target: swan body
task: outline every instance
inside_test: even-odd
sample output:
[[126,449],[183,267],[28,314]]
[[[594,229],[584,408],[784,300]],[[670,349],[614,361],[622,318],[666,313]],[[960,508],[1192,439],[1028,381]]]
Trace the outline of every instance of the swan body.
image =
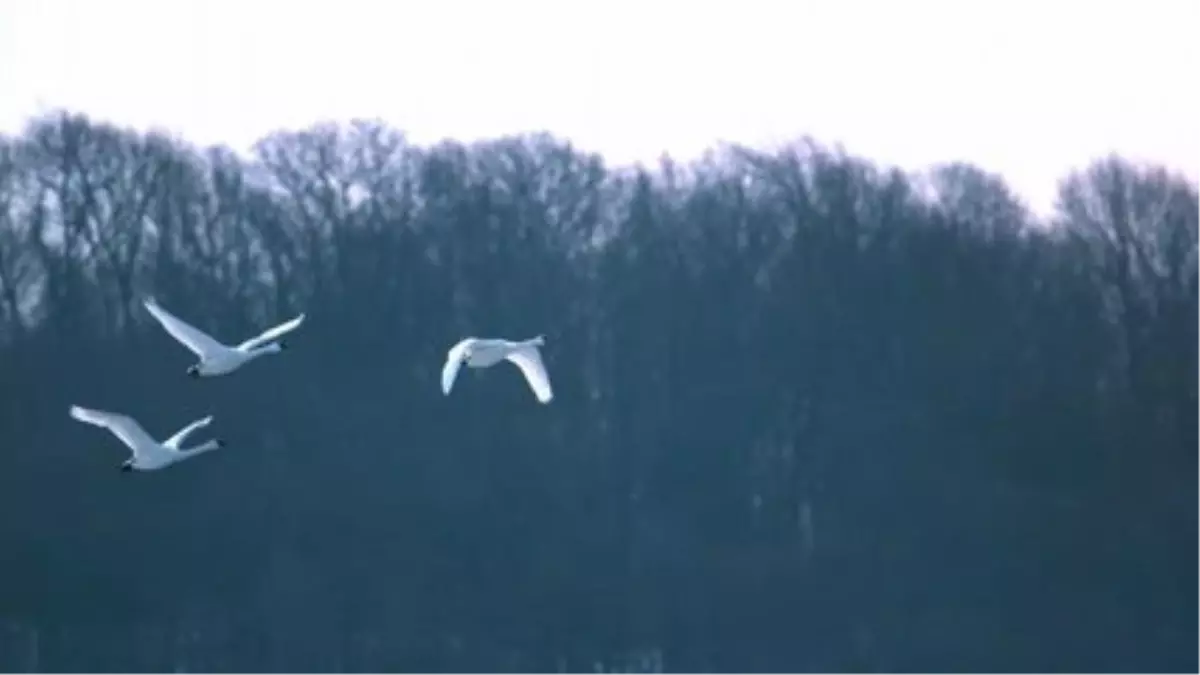
[[235,346],[225,345],[162,308],[153,298],[147,298],[143,303],[146,308],[170,335],[196,355],[200,361],[188,368],[187,374],[192,377],[210,377],[224,375],[265,354],[278,353],[286,348],[286,344],[279,338],[299,327],[306,317],[303,313]]
[[122,414],[86,408],[73,404],[68,412],[74,419],[107,429],[130,448],[132,456],[121,465],[121,471],[149,471],[158,470],[203,453],[226,446],[223,440],[215,439],[187,449],[178,447],[190,434],[211,423],[213,418],[210,414],[187,425],[163,442],[156,441],[131,417]]
[[544,404],[549,403],[553,397],[551,385],[539,349],[545,343],[543,335],[531,339],[519,341],[511,341],[504,339],[467,337],[450,348],[443,368],[441,381],[443,393],[448,396],[463,364],[473,368],[488,368],[504,360],[515,364],[522,373],[538,401]]

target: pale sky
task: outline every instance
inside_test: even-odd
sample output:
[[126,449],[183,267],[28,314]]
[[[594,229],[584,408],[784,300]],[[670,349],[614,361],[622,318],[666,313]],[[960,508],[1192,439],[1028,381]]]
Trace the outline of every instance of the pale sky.
[[663,151],[687,160],[719,140],[763,144],[808,135],[879,162],[916,170],[935,162],[966,160],[1000,174],[1040,212],[1048,208],[1061,175],[1111,151],[1163,163],[1200,177],[1200,105],[1195,82],[1200,67],[1200,3],[1196,0],[711,0],[556,0],[0,0],[0,131],[16,132],[37,111],[60,106],[138,128],[166,127],[199,144],[224,143],[241,150],[272,129],[304,127],[317,120],[380,117],[423,144],[449,136],[467,140],[519,131],[548,130],[619,164],[654,159]]

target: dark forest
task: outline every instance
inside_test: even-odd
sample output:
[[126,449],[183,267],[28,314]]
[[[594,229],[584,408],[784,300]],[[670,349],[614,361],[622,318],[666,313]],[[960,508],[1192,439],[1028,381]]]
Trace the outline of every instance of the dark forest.
[[[907,174],[805,138],[772,152],[727,145],[690,164],[665,159],[652,168],[618,168],[547,133],[420,147],[381,121],[360,120],[268,135],[246,156],[57,110],[0,143],[0,668],[10,671],[1197,671],[1197,185],[1168,169],[1110,155],[1061,178],[1055,216],[1036,218],[999,176],[963,163]],[[304,311],[308,318],[282,352],[222,378],[189,379],[193,356],[163,332],[140,304],[149,295],[218,338],[238,340]],[[72,403],[133,415],[158,439],[206,413],[228,447],[160,472],[119,472],[128,450],[112,435],[69,418]],[[523,338],[542,333],[554,402],[540,406],[513,366],[466,373],[448,398],[437,383],[447,348],[466,335]]]

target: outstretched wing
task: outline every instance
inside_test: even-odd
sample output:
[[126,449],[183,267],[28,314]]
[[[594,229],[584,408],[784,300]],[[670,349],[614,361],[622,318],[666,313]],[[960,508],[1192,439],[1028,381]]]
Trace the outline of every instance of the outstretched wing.
[[226,347],[208,335],[173,315],[163,308],[152,298],[148,298],[143,303],[146,308],[159,322],[170,335],[198,356],[202,358],[225,351]]
[[192,433],[201,428],[206,426],[212,422],[213,416],[210,415],[197,420],[184,427],[164,442],[163,446],[170,449],[177,450],[180,444]]
[[462,363],[463,356],[470,339],[464,339],[452,347],[447,354],[447,359],[442,369],[441,382],[443,393],[448,396],[452,388]]
[[142,455],[152,452],[157,445],[153,438],[131,417],[116,413],[85,408],[77,405],[72,405],[70,409],[70,415],[77,420],[108,429],[132,450],[135,455]]
[[544,404],[552,401],[553,395],[547,372],[540,356],[539,350],[531,344],[510,353],[505,357],[519,368],[539,401]]
[[260,334],[243,342],[236,347],[239,351],[249,351],[257,348],[275,340],[285,334],[294,330],[300,326],[304,320],[306,315],[303,313],[288,321],[266,330]]

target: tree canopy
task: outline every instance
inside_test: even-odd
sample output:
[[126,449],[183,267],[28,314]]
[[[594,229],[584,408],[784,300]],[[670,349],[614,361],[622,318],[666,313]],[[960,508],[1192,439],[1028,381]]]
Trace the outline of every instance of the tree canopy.
[[[1197,186],[1166,169],[1109,156],[1062,180],[1056,218],[1039,222],[998,176],[966,164],[940,165],[921,178],[803,139],[774,152],[724,145],[696,162],[618,169],[548,133],[421,147],[376,119],[324,124],[262,138],[249,157],[55,111],[0,143],[0,669],[29,671],[248,670],[1098,671],[1194,671],[1197,667]],[[304,311],[309,317],[284,352],[224,378],[194,381],[183,372],[195,359],[160,329],[140,305],[147,296],[230,342]],[[115,438],[67,418],[74,403],[134,415],[158,438],[207,413],[229,447],[154,475],[118,473],[125,450]],[[468,334],[525,338],[542,333],[556,400],[539,406],[516,371],[465,372],[450,398],[437,385],[447,348]]]

